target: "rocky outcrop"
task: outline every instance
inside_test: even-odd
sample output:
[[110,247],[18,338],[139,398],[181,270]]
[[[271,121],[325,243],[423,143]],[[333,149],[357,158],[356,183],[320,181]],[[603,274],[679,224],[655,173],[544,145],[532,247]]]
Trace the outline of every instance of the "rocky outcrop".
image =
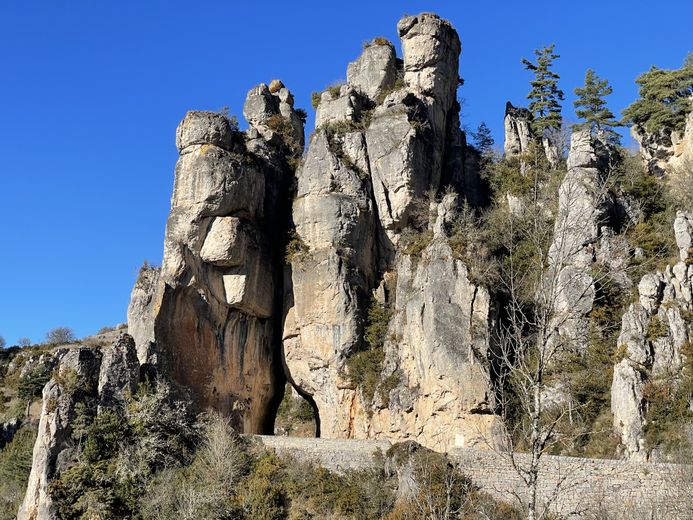
[[135,394],[140,378],[140,364],[138,360],[134,340],[131,336],[123,334],[112,346],[103,352],[97,386],[97,391],[99,398],[99,408],[117,409],[121,410],[125,407],[127,396]]
[[291,177],[289,162],[300,155],[303,144],[303,122],[293,107],[293,97],[280,81],[276,80],[269,85],[261,84],[248,92],[243,114],[251,126],[246,133],[239,132],[223,114],[197,111],[189,112],[177,129],[176,142],[180,155],[176,167],[174,187],[166,233],[162,271],[148,270],[142,272],[133,290],[128,316],[140,361],[157,367],[178,383],[190,388],[199,408],[213,407],[231,416],[235,425],[246,434],[270,431],[275,395],[282,386],[279,375],[281,368],[278,326],[281,320],[283,282],[281,278],[282,242],[289,218],[285,211]]
[[[48,488],[57,468],[60,459],[70,459],[72,426],[76,415],[75,408],[76,403],[93,396],[99,376],[99,367],[102,355],[98,349],[86,347],[77,347],[67,352],[60,362],[57,372],[57,376],[52,378],[43,389],[43,403],[36,441],[33,452],[31,468],[26,494],[17,518],[21,520],[46,520],[58,518]],[[78,386],[73,388],[73,383]]]
[[651,455],[651,446],[646,445],[644,435],[647,402],[643,395],[646,384],[667,381],[676,385],[680,377],[685,355],[684,346],[693,341],[693,324],[690,317],[693,309],[693,267],[690,260],[693,231],[693,214],[678,211],[674,225],[674,230],[681,260],[663,271],[644,275],[638,286],[638,301],[630,305],[623,317],[621,331],[618,341],[618,351],[623,358],[615,365],[611,393],[611,407],[614,417],[614,429],[619,434],[624,457],[637,460],[647,460]]
[[[71,464],[76,454],[76,449],[72,437],[73,427],[78,413],[96,414],[98,409],[122,409],[125,393],[136,391],[139,378],[139,368],[133,338],[124,334],[112,345],[104,349],[79,345],[65,349],[53,376],[43,389],[42,405],[37,437],[33,450],[31,471],[24,500],[18,515],[18,520],[52,520],[58,518],[48,487],[55,476]],[[78,411],[78,404],[83,406],[82,412]]]
[[656,134],[650,134],[636,124],[631,129],[631,135],[638,143],[640,147],[640,152],[650,172],[656,174],[661,175],[665,173],[674,174],[679,170],[685,168],[690,170],[693,164],[693,111],[688,116],[683,132],[676,132]]
[[128,309],[128,332],[133,338],[135,342],[139,361],[143,364],[147,363],[156,364],[157,360],[154,333],[154,317],[160,304],[160,296],[157,292],[160,269],[146,264],[140,270],[131,294]]
[[[552,299],[549,303],[554,309],[554,325],[559,333],[555,338],[561,349],[576,352],[585,352],[589,336],[589,324],[587,316],[592,309],[595,298],[595,280],[591,270],[599,259],[606,264],[612,260],[612,255],[603,255],[601,249],[606,248],[613,252],[610,246],[613,233],[609,227],[610,195],[604,183],[610,150],[599,136],[593,136],[588,128],[573,133],[567,163],[568,171],[559,188],[558,210],[555,221],[553,241],[549,251],[550,267],[546,282],[552,290],[546,291]],[[607,265],[607,271],[614,270]],[[626,250],[619,254],[627,254]]]
[[495,413],[496,404],[489,376],[491,335],[495,327],[497,310],[487,289],[472,282],[468,267],[455,257],[448,243],[446,230],[454,218],[456,196],[448,195],[434,208],[433,239],[419,256],[399,255],[392,276],[397,276],[390,298],[393,311],[384,348],[385,360],[382,383],[374,404],[375,411],[364,435],[400,440],[412,439],[435,450],[445,451],[454,446],[485,448],[497,446],[503,427]]
[[504,153],[506,157],[510,157],[522,154],[528,151],[530,143],[533,138],[531,128],[531,124],[533,120],[532,114],[528,109],[520,107],[516,108],[508,101],[506,105],[504,121]]
[[562,156],[562,152],[557,145],[556,140],[551,133],[543,136],[536,136],[532,129],[532,125],[534,118],[533,114],[528,109],[521,107],[515,107],[508,101],[506,105],[504,121],[504,153],[505,157],[510,157],[519,156],[530,151],[532,142],[539,142],[546,158],[552,167],[556,167]]
[[[453,259],[442,232],[420,263],[401,250],[402,231],[410,225],[415,208],[426,192],[452,186],[467,200],[478,200],[478,173],[469,169],[456,99],[460,42],[452,26],[433,14],[402,18],[398,25],[404,57],[399,66],[392,45],[378,39],[365,48],[363,55],[349,66],[346,85],[322,93],[317,111],[316,126],[303,165],[297,172],[297,192],[293,207],[293,220],[303,249],[291,259],[291,283],[288,288],[283,347],[288,380],[316,404],[322,437],[387,437],[415,439],[429,446],[444,447],[490,432],[495,418],[484,365],[488,344],[470,331],[477,319],[486,324],[491,318],[488,293],[469,282],[465,265]],[[379,376],[391,388],[377,392],[372,403],[348,376],[347,361],[365,348],[366,311],[376,298],[396,315],[390,326],[391,335],[400,339],[384,346],[386,362]],[[441,325],[440,315],[458,312],[467,319],[458,326]],[[452,213],[458,201],[453,197],[442,204]]]

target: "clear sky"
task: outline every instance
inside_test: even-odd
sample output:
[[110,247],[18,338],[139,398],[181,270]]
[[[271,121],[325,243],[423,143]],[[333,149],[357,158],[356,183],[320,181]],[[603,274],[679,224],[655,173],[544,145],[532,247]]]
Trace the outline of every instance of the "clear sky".
[[357,57],[365,40],[381,35],[397,42],[396,22],[404,14],[433,11],[450,20],[461,35],[462,47],[460,74],[465,78],[462,123],[473,129],[484,119],[501,145],[505,100],[523,105],[530,78],[519,62],[536,48],[554,42],[561,57],[556,64],[567,99],[563,116],[573,119],[572,90],[581,84],[588,66],[610,80],[615,90],[609,102],[617,113],[637,96],[634,78],[653,64],[669,68],[678,67],[692,46],[693,1],[673,0],[660,5],[649,0],[597,1],[499,1],[397,2],[352,0],[348,2],[118,1],[73,0],[69,2],[29,1],[0,3],[0,97],[3,107],[0,128],[0,264],[3,282],[0,291],[0,333],[10,345],[23,335],[38,343],[52,327],[69,326],[80,336],[90,335],[102,326],[125,321],[129,294],[140,265],[145,259],[159,265],[176,158],[175,128],[188,109],[229,109],[240,116],[246,92],[255,84],[279,77],[294,92],[297,106],[306,108],[313,120],[309,94],[345,77],[346,64]]

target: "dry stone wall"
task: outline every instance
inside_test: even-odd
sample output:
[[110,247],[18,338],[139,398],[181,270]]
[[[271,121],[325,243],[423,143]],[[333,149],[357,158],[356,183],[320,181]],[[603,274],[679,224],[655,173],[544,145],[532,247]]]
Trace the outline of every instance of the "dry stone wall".
[[[681,465],[581,458],[545,455],[543,459],[540,498],[545,501],[558,497],[550,508],[559,515],[576,519],[588,513],[609,512],[617,518],[689,519],[693,495],[693,467]],[[264,445],[282,454],[289,454],[301,460],[312,461],[334,471],[365,468],[373,464],[373,455],[378,451],[386,452],[392,444],[386,440],[345,440],[258,436]],[[448,454],[481,489],[498,498],[511,503],[524,493],[524,483],[513,467],[508,456],[491,451],[457,448],[452,448]],[[515,459],[520,466],[528,461],[529,455],[518,454]],[[561,491],[555,494],[558,485]]]

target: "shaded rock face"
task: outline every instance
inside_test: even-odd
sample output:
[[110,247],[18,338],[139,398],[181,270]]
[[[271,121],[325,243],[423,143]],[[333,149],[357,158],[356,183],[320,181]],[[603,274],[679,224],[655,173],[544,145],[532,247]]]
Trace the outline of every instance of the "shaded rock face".
[[303,124],[293,108],[293,97],[280,81],[274,81],[270,87],[262,83],[248,93],[244,109],[250,128],[245,134],[235,130],[223,114],[190,111],[178,127],[176,141],[180,156],[176,166],[174,187],[166,233],[163,264],[160,273],[146,271],[140,276],[133,290],[128,316],[136,342],[140,361],[157,367],[178,383],[190,388],[198,408],[212,407],[230,415],[240,431],[247,433],[265,433],[271,429],[273,404],[278,387],[282,389],[278,325],[281,321],[281,264],[283,255],[281,242],[289,221],[286,211],[291,172],[286,160],[299,154],[303,144]]
[[[317,110],[316,124],[303,165],[297,172],[297,190],[292,211],[297,233],[307,250],[291,259],[287,288],[283,348],[287,377],[300,393],[313,400],[320,418],[320,434],[325,437],[352,438],[382,437],[414,440],[442,450],[457,443],[473,444],[495,428],[494,405],[487,374],[488,326],[494,315],[487,290],[470,283],[464,263],[453,259],[443,225],[460,202],[451,196],[440,204],[440,219],[432,218],[430,233],[436,228],[436,238],[425,250],[420,261],[401,251],[401,232],[409,223],[415,206],[427,191],[451,186],[467,200],[479,200],[477,172],[468,169],[456,98],[460,44],[456,32],[447,22],[432,14],[404,18],[397,24],[404,55],[400,70],[391,45],[371,44],[348,69],[346,86],[322,94]],[[366,311],[376,298],[393,312],[384,349],[385,362],[380,370],[380,385],[373,402],[366,402],[362,389],[354,386],[348,376],[347,360],[365,348]]]
[[618,341],[618,350],[624,357],[615,365],[611,393],[611,408],[614,415],[614,429],[620,436],[624,458],[645,460],[651,456],[644,441],[645,407],[643,391],[647,382],[668,381],[676,382],[683,366],[683,347],[693,341],[693,325],[686,318],[693,309],[693,266],[690,261],[690,247],[693,234],[693,214],[679,211],[675,219],[674,230],[680,255],[680,261],[660,272],[644,275],[638,286],[638,301],[630,305],[623,317],[621,331]]
[[92,347],[78,346],[67,349],[56,368],[56,373],[43,389],[43,399],[37,437],[33,450],[31,471],[24,500],[18,515],[18,520],[52,520],[58,518],[49,490],[49,485],[62,464],[69,463],[74,454],[74,442],[71,437],[74,421],[77,415],[76,405],[81,402],[95,414],[98,408],[118,409],[123,406],[126,393],[136,391],[139,378],[139,365],[133,339],[123,334],[113,345],[104,349]]

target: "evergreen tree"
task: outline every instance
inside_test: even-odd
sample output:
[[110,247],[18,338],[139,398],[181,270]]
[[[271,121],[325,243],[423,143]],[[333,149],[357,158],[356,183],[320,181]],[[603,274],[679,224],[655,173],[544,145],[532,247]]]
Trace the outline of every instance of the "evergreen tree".
[[495,142],[491,134],[491,131],[483,120],[478,127],[476,132],[472,132],[472,136],[474,140],[474,144],[476,148],[482,156],[488,156],[491,152]]
[[534,114],[534,120],[532,124],[533,129],[537,135],[542,136],[549,129],[560,130],[562,119],[560,101],[564,101],[564,94],[558,87],[559,75],[551,70],[554,60],[561,57],[554,53],[555,44],[534,51],[536,58],[536,64],[523,58],[522,62],[526,69],[534,73],[534,78],[530,83],[532,88],[526,98],[530,100],[529,109]]
[[605,97],[613,92],[613,88],[609,85],[607,80],[601,80],[592,69],[588,69],[585,76],[585,82],[584,87],[577,87],[574,91],[578,98],[574,102],[577,117],[585,121],[585,123],[576,126],[587,126],[593,131],[597,131],[604,130],[613,134],[612,127],[619,125],[614,119],[614,115],[606,105]]
[[684,61],[683,67],[685,68],[689,67],[693,67],[693,52],[688,52],[688,53]]
[[642,127],[648,132],[654,134],[662,132],[665,136],[669,136],[671,132],[683,130],[687,115],[692,110],[690,98],[693,94],[693,58],[689,52],[682,68],[671,70],[661,69],[653,66],[649,71],[640,75],[635,81],[639,86],[640,98],[623,111],[625,124],[633,124]]

